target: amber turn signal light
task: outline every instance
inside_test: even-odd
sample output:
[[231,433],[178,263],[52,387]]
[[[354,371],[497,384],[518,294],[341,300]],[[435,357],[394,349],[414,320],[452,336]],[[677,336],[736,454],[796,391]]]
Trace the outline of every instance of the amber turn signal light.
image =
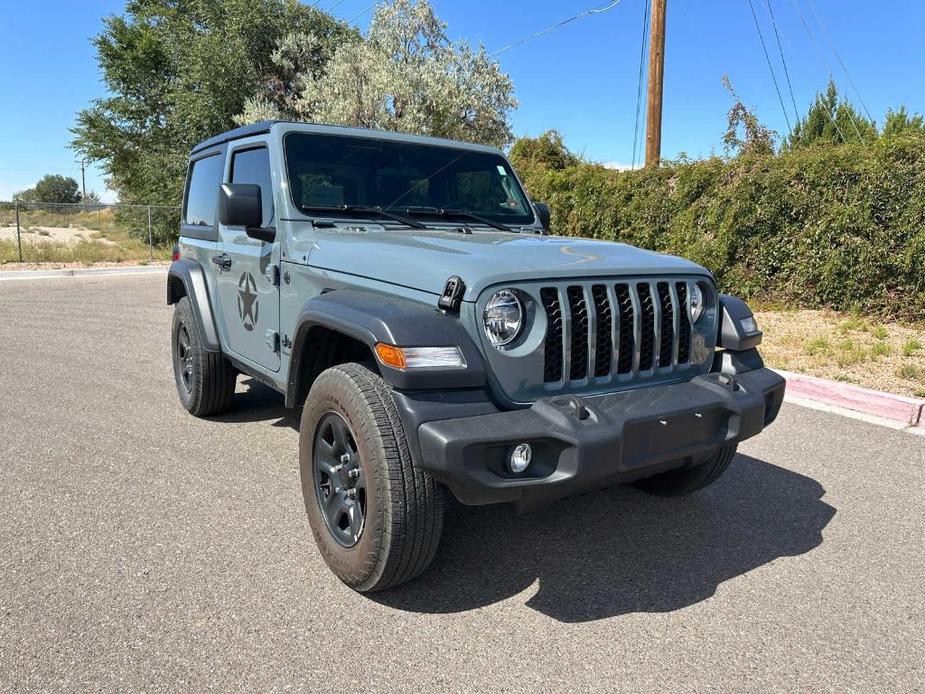
[[400,369],[406,368],[406,363],[404,355],[401,349],[392,345],[380,342],[375,345],[376,354],[381,363],[385,365]]
[[466,361],[458,347],[399,347],[383,343],[377,343],[375,347],[376,355],[382,364],[398,369],[418,369],[422,368],[441,369],[455,369],[466,368]]

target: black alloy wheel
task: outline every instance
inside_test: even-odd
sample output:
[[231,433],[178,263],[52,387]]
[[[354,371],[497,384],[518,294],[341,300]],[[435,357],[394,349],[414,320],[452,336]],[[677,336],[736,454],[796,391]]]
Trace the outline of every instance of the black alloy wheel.
[[364,530],[366,510],[366,482],[354,434],[345,420],[339,413],[331,411],[324,415],[316,429],[313,448],[313,466],[315,490],[319,506],[331,535],[340,546],[347,548],[354,546],[359,540]]
[[179,380],[186,393],[191,393],[193,388],[194,374],[194,366],[189,331],[186,323],[181,323],[178,327],[175,340],[175,354],[177,363]]

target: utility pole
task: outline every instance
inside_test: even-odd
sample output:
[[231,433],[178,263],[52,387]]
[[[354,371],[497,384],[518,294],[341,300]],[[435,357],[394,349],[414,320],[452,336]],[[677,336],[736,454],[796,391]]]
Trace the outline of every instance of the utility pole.
[[82,188],[82,196],[81,201],[86,205],[86,197],[85,174],[85,168],[86,164],[89,160],[89,158],[82,158],[80,162],[81,168],[81,174],[82,182],[81,180]]
[[662,117],[663,83],[667,0],[651,0],[650,49],[649,53],[648,76],[646,146],[645,166],[657,166],[660,160]]

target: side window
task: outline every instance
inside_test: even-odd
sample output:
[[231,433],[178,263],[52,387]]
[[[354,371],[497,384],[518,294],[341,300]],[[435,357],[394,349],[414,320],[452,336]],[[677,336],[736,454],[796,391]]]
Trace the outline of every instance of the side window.
[[184,208],[184,223],[189,225],[214,226],[216,218],[216,212],[219,190],[222,178],[222,171],[223,157],[219,155],[212,155],[193,162],[190,174],[186,200]]
[[272,226],[274,217],[273,192],[269,156],[267,148],[262,147],[238,151],[233,154],[231,176],[231,183],[243,183],[256,184],[260,186],[263,209],[263,219],[262,226],[267,227]]

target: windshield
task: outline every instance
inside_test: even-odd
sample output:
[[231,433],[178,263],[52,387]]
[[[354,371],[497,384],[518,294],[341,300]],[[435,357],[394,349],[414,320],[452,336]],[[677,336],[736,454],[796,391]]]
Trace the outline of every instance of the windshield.
[[497,154],[452,147],[426,145],[399,141],[309,133],[291,133],[285,137],[286,164],[293,201],[303,212],[311,213],[313,209],[349,206],[376,207],[426,218],[431,213],[436,218],[453,211],[470,213],[505,225],[533,224],[534,216],[526,197],[507,161]]

